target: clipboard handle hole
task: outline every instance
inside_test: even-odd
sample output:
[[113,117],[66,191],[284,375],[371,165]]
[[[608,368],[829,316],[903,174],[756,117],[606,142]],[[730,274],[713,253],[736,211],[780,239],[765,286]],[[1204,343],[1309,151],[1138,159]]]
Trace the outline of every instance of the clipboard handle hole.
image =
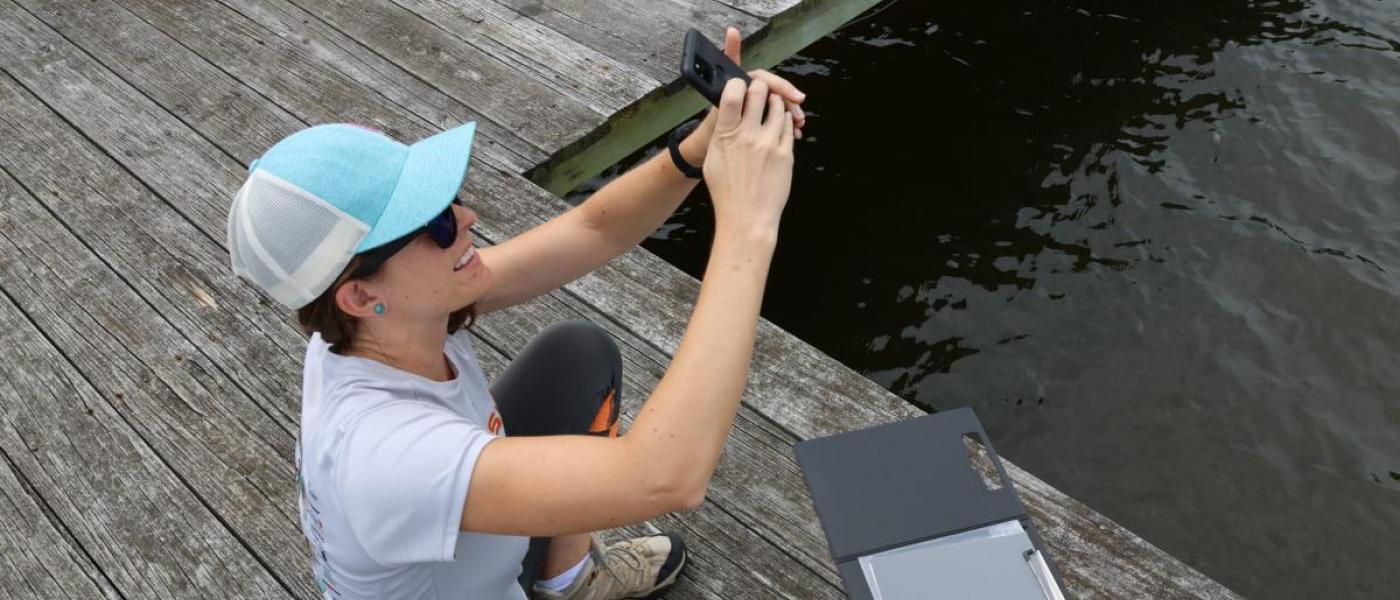
[[979,433],[971,432],[962,435],[962,440],[968,454],[969,468],[977,474],[988,491],[998,491],[1004,488],[1004,483],[1000,474],[991,458]]

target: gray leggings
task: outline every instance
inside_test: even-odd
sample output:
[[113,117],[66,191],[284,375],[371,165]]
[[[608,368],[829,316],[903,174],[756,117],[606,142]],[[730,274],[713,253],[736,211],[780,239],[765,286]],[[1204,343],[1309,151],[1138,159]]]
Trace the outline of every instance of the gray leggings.
[[[622,365],[617,345],[605,330],[589,321],[573,320],[552,324],[530,341],[492,385],[491,389],[509,437],[523,436],[581,434],[616,436],[620,402]],[[551,537],[531,538],[519,580],[524,590],[528,592],[539,577]]]

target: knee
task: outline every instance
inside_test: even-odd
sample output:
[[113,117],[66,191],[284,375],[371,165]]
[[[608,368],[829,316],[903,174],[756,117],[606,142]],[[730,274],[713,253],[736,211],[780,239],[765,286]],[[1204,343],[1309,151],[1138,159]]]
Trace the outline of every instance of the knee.
[[620,351],[613,337],[602,327],[588,320],[576,319],[553,324],[540,333],[540,338],[568,349],[570,354],[579,358],[587,357],[599,360],[602,364],[598,365],[608,371],[620,371],[621,367]]

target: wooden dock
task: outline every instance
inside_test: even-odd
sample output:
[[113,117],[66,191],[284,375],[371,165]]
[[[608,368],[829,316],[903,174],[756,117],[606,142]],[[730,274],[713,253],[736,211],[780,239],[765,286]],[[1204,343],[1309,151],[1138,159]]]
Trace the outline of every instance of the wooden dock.
[[[470,119],[480,123],[464,198],[482,215],[475,233],[483,244],[499,242],[557,214],[567,205],[523,175],[541,165],[580,164],[598,142],[625,153],[618,136],[624,118],[644,120],[649,106],[667,106],[683,31],[693,25],[715,36],[728,23],[759,37],[802,31],[811,16],[853,7],[823,0],[0,0],[0,350],[0,598],[316,598],[306,543],[297,526],[293,458],[305,340],[286,311],[231,274],[225,243],[226,212],[250,160],[287,134],[317,122],[359,122],[403,140],[415,140]],[[914,416],[920,411],[765,321],[760,332],[748,394],[704,507],[641,525],[682,532],[695,552],[690,570],[670,598],[841,598],[840,585],[792,455],[793,441]],[[496,374],[536,331],[560,319],[587,318],[611,330],[623,350],[629,415],[654,387],[678,343],[699,283],[643,250],[634,250],[591,275],[528,305],[488,316],[475,329],[488,376]],[[1076,596],[1083,598],[1236,598],[1233,593],[1013,465],[1014,479]]]

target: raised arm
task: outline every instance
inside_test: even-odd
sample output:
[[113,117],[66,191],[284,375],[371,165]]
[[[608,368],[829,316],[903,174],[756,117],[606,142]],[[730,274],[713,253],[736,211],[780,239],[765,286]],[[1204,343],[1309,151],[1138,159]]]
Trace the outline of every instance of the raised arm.
[[[607,184],[578,206],[496,246],[480,249],[481,260],[495,273],[495,286],[477,305],[478,313],[485,313],[526,301],[557,288],[593,270],[636,245],[657,229],[691,192],[699,180],[687,178],[677,169],[666,152],[660,152]],[[793,135],[798,137],[806,119],[798,105],[805,99],[804,94],[788,81],[767,71],[757,70],[748,73],[756,80],[762,80],[792,108],[790,114],[794,126]],[[717,111],[711,111],[696,130],[680,143],[681,154],[691,165],[705,165],[717,118]],[[740,64],[741,37],[736,27],[726,31],[725,52],[736,64]]]
[[[777,236],[779,219],[790,189],[793,158],[793,120],[785,114],[782,101],[759,79],[746,89],[742,81],[732,80],[724,91],[704,169],[716,212],[716,234],[694,313],[669,368],[625,435],[614,439],[579,436],[500,438],[486,446],[475,465],[461,529],[481,532],[545,536],[591,531],[637,522],[701,502],[735,416],[746,382],[761,300]],[[771,103],[768,122],[759,122],[763,102]]]

